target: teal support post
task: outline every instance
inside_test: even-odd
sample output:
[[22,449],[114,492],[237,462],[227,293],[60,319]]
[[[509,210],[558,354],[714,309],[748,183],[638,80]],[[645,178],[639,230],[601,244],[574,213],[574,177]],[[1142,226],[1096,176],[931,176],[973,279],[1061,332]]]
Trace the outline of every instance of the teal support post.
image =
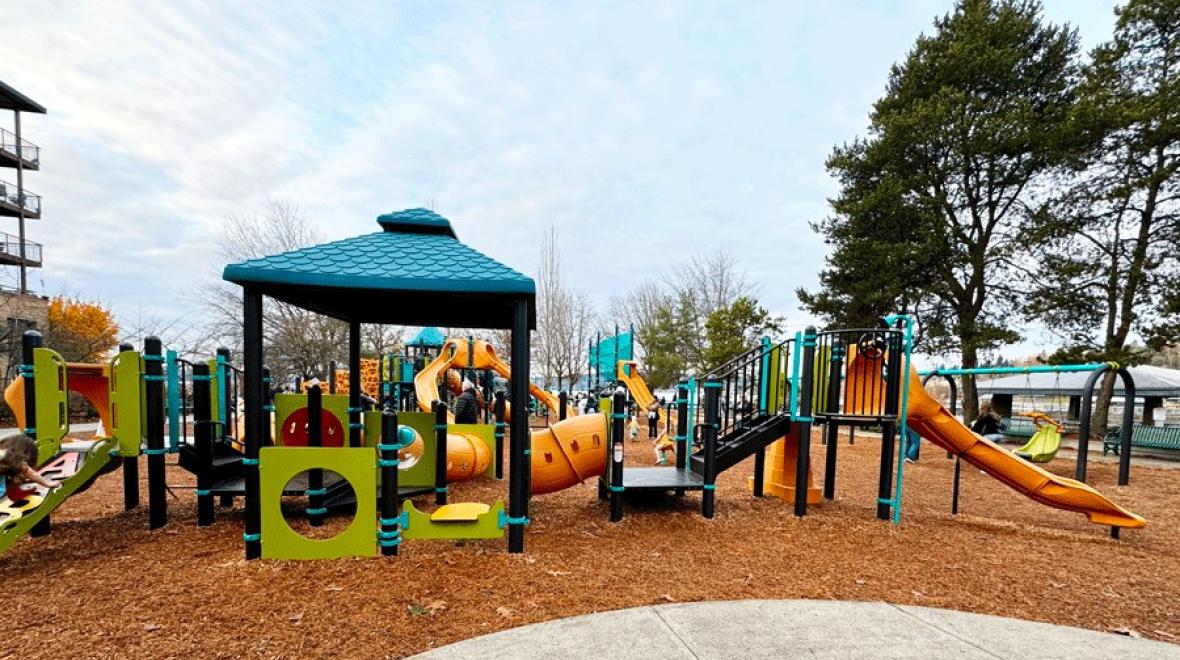
[[181,400],[178,357],[176,351],[169,349],[166,353],[166,400],[169,446],[168,449],[169,453],[175,453],[179,451],[181,428],[181,408],[183,404]]

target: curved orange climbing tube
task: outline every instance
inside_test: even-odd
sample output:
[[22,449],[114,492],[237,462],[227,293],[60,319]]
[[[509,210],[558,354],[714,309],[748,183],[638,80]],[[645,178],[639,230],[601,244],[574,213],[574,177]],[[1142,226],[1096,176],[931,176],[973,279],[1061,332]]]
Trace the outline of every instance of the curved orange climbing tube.
[[[572,417],[531,433],[531,481],[533,495],[559,491],[601,474],[604,470],[606,458],[606,417],[599,414]],[[421,410],[429,411],[431,404],[439,399],[438,383],[442,373],[451,368],[465,368],[469,366],[467,340],[448,340],[437,358],[423,369],[415,378],[415,390]],[[491,456],[486,446],[477,436],[464,436],[463,449],[455,450],[448,446],[448,479],[460,480],[481,474],[483,470],[478,468],[480,456]],[[504,378],[512,377],[508,365],[501,361],[487,342],[476,340],[473,344],[470,366],[477,369],[491,369]],[[554,412],[560,403],[552,394],[530,384],[529,392]],[[472,457],[469,462],[476,470],[457,467],[452,455],[459,455]],[[449,445],[454,435],[448,435]]]
[[[434,401],[440,400],[438,382],[444,371],[454,368],[490,369],[502,377],[510,379],[511,371],[507,364],[502,361],[488,342],[481,340],[474,341],[450,339],[444,345],[437,358],[416,375],[414,379],[416,397],[420,408],[423,412],[429,412]],[[530,383],[528,392],[555,413],[559,407],[559,401],[556,396]],[[506,407],[506,420],[510,411]],[[574,406],[568,407],[572,414]],[[472,348],[469,361],[469,346]]]

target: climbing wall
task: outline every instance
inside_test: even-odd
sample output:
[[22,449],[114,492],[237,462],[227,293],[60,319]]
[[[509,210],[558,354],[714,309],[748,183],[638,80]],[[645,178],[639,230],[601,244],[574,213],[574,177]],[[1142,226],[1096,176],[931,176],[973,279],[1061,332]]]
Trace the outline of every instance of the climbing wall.
[[[380,384],[379,363],[378,359],[361,359],[361,388],[363,393],[374,398],[378,397]],[[335,374],[336,380],[336,394],[349,394],[349,371],[345,369],[337,369]],[[303,385],[303,392],[307,391],[309,385],[306,381]],[[321,385],[326,387],[326,383]]]

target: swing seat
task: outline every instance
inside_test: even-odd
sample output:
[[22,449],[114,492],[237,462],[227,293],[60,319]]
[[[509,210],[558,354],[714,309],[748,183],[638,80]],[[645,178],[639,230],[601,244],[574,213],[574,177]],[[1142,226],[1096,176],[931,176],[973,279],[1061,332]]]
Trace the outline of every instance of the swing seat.
[[1048,463],[1055,457],[1060,445],[1061,433],[1058,427],[1049,423],[1040,427],[1025,445],[1014,450],[1015,454],[1021,458],[1034,463]]

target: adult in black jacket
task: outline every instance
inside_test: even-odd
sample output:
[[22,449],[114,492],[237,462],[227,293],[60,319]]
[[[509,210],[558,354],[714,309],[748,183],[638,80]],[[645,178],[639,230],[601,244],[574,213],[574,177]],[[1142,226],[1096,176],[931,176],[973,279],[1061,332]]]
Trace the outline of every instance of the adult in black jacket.
[[473,424],[478,423],[479,407],[474,385],[471,381],[464,380],[462,386],[462,392],[455,402],[454,409],[455,422],[459,424]]

